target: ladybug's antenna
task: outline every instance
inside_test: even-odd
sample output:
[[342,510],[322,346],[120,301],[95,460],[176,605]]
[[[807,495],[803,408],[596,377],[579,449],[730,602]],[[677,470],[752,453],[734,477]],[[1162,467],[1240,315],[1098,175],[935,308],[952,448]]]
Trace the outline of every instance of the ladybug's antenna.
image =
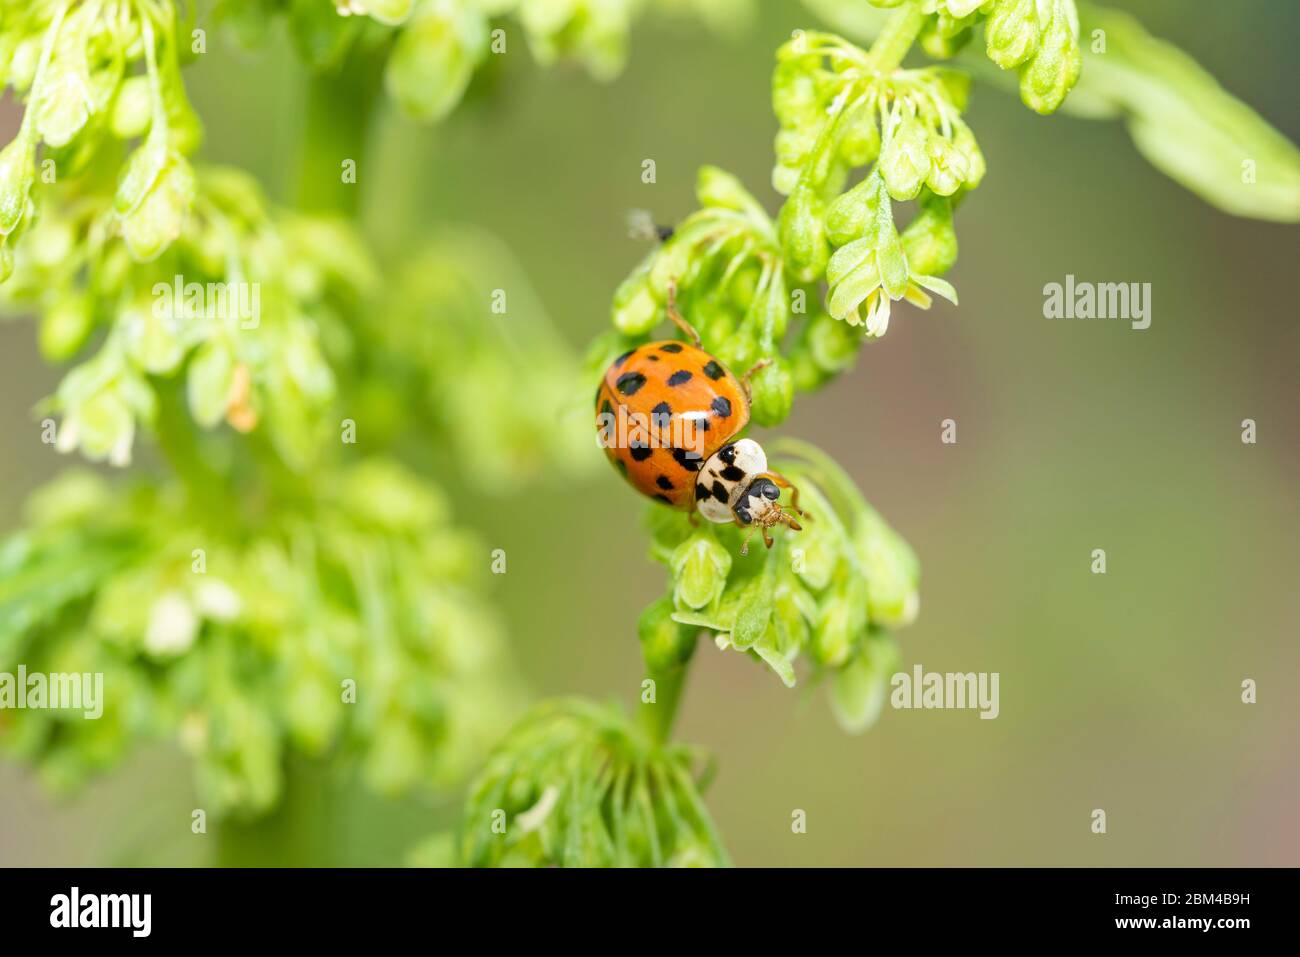
[[628,236],[635,240],[666,242],[674,233],[674,229],[670,226],[656,224],[652,215],[649,211],[641,209],[632,209],[627,213]]

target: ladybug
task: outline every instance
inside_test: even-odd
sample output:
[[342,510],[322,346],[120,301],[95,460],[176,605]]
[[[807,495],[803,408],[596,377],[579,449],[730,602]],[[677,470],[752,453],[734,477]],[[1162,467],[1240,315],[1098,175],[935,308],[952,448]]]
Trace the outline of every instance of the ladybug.
[[[701,515],[711,522],[759,529],[768,549],[774,544],[769,529],[780,523],[799,531],[802,526],[778,503],[782,487],[791,489],[791,511],[807,518],[798,505],[798,490],[787,478],[769,469],[764,449],[754,439],[735,439],[750,419],[750,377],[771,360],[759,361],[741,380],[701,346],[698,334],[676,310],[674,286],[669,285],[667,315],[691,341],[667,340],[648,342],[614,359],[604,374],[596,395],[596,422],[600,442],[612,464],[640,492],[668,506]],[[740,551],[747,554],[748,536]]]

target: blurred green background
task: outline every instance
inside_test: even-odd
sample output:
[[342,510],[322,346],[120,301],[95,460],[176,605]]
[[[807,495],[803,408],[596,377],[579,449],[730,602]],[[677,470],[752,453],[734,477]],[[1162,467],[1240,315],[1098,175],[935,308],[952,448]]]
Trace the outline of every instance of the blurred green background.
[[[810,439],[835,455],[922,558],[922,613],[899,637],[904,668],[1001,673],[1001,717],[982,722],[974,712],[886,710],[876,728],[859,738],[840,732],[816,688],[785,689],[768,669],[703,645],[694,662],[677,735],[714,751],[722,765],[707,801],[738,865],[1275,865],[1300,863],[1300,721],[1298,432],[1295,228],[1226,217],[1149,167],[1118,125],[1032,115],[1012,96],[977,84],[970,109],[990,174],[958,214],[960,308],[900,309],[883,341],[865,346],[856,371],[800,402],[782,432]],[[691,22],[649,17],[634,28],[628,70],[605,85],[576,69],[540,70],[518,42],[447,123],[423,128],[382,107],[373,148],[358,172],[364,223],[383,254],[396,254],[441,221],[482,225],[509,244],[575,351],[606,326],[611,292],[646,249],[626,235],[626,211],[644,207],[665,223],[689,213],[696,167],[713,162],[739,175],[772,210],[770,76],[774,50],[793,28],[820,25],[798,3],[764,2],[749,30],[725,39]],[[664,570],[648,561],[639,500],[601,464],[589,480],[496,499],[451,474],[458,519],[509,555],[509,572],[492,580],[522,671],[538,695],[573,693],[632,701],[642,676],[635,618],[662,591]],[[187,821],[194,802],[187,764],[174,749],[147,750],[71,803],[53,803],[20,768],[0,767],[0,863],[13,864],[191,863],[209,859],[208,839],[157,821]],[[204,158],[248,168],[280,202],[293,202],[305,72],[280,42],[255,55],[215,41],[186,78],[209,133]],[[1300,140],[1295,44],[1300,10],[1284,0],[1217,2],[1123,3],[1155,34],[1177,43],[1293,141]],[[0,528],[16,525],[25,494],[68,464],[41,443],[31,408],[59,379],[38,357],[31,323],[0,323]],[[344,794],[328,829],[329,860],[395,864],[409,844],[448,823],[459,796],[433,808]],[[1079,280],[1152,283],[1153,325],[1140,333],[1123,322],[1050,321],[1042,317],[1044,283]],[[1091,549],[1107,550],[1108,574],[1090,574]],[[1090,833],[1091,809],[1106,809],[1109,834]],[[1240,703],[1242,679],[1258,681],[1259,704]],[[957,420],[958,444],[940,444],[940,421]],[[1258,421],[1258,445],[1241,444],[1240,421]],[[794,808],[808,812],[807,834],[790,833]],[[7,102],[0,122],[7,141],[18,115]],[[657,183],[640,181],[645,158],[656,160]]]

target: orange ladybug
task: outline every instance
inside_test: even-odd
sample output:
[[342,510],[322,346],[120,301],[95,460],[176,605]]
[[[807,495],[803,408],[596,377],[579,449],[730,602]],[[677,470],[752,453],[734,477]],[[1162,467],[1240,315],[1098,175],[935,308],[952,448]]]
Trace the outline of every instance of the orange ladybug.
[[767,548],[774,543],[768,530],[779,523],[800,531],[801,525],[779,504],[780,488],[791,488],[791,510],[805,517],[798,505],[798,491],[786,477],[768,469],[766,453],[754,439],[734,439],[750,420],[750,377],[771,360],[760,361],[741,380],[700,346],[699,335],[676,310],[674,286],[669,285],[668,316],[691,341],[665,340],[646,343],[616,358],[605,371],[596,395],[596,422],[600,442],[611,462],[638,491],[668,506],[703,515],[709,521],[760,529]]

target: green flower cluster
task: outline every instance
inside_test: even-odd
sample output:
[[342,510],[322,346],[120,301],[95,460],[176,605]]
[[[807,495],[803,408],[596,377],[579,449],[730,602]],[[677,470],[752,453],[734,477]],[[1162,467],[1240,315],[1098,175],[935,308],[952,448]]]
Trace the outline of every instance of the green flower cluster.
[[[936,277],[955,263],[957,248],[951,209],[964,193],[979,186],[986,164],[971,129],[962,118],[969,86],[966,76],[937,66],[916,70],[891,69],[878,52],[868,53],[831,34],[800,33],[781,48],[773,81],[773,104],[782,128],[776,137],[773,185],[788,197],[780,215],[780,233],[787,260],[810,282],[825,278],[829,288],[827,307],[833,317],[864,328],[869,337],[885,334],[892,302],[905,298],[924,309],[931,303],[924,289],[957,300],[951,286]],[[917,200],[921,211],[900,235],[894,224],[893,203]],[[845,189],[853,170],[869,165],[871,170],[856,185]]]
[[225,422],[245,433],[263,424],[282,460],[300,470],[317,459],[336,385],[319,336],[377,283],[366,251],[344,225],[327,220],[271,215],[253,180],[234,171],[212,168],[191,179],[184,225],[164,249],[142,261],[129,241],[119,242],[113,234],[119,215],[109,196],[88,191],[47,200],[14,259],[15,273],[0,292],[7,308],[40,312],[40,349],[54,363],[83,358],[64,378],[47,409],[62,415],[57,444],[62,452],[78,448],[90,459],[128,464],[137,425],[152,426],[157,416],[159,390],[172,380],[183,381],[191,416],[205,428]]
[[683,745],[655,745],[614,707],[567,698],[541,704],[512,730],[472,784],[459,833],[450,849],[443,844],[441,858],[426,855],[424,862],[474,866],[727,866],[729,859],[700,796],[712,772],[697,752]]
[[[152,260],[178,236],[194,195],[194,175],[185,157],[196,149],[202,137],[200,122],[188,103],[179,70],[184,52],[178,38],[186,33],[173,4],[148,1],[107,3],[97,0],[6,0],[0,10],[0,79],[27,103],[20,130],[0,154],[0,281],[9,277],[22,236],[36,221],[39,205],[31,196],[34,186],[80,178],[100,181],[120,166],[116,184],[99,183],[111,192],[111,213],[100,227],[123,238],[135,261]],[[38,168],[37,150],[44,146]]]
[[800,506],[811,514],[798,535],[780,534],[772,548],[740,552],[749,530],[706,523],[693,524],[686,514],[656,507],[649,511],[653,557],[670,568],[670,593],[648,608],[642,620],[643,643],[651,669],[668,667],[691,647],[701,627],[711,632],[719,649],[735,649],[767,664],[788,687],[796,683],[796,663],[803,658],[816,675],[832,677],[832,704],[845,729],[862,730],[871,724],[884,700],[886,684],[898,661],[891,632],[914,621],[919,609],[919,563],[909,545],[866,503],[848,476],[825,454],[807,443],[784,439],[772,444],[773,467],[790,477],[800,491]]
[[983,23],[987,57],[1001,69],[1018,69],[1020,93],[1023,103],[1041,114],[1049,114],[1058,109],[1078,79],[1082,58],[1079,43],[1079,18],[1074,0],[869,0],[876,7],[891,8],[914,3],[926,18],[919,37],[922,48],[931,56],[942,60],[954,56],[972,39],[975,29]]
[[87,721],[80,711],[4,710],[0,720],[5,751],[36,766],[47,785],[58,792],[72,790],[94,772],[114,766],[139,740],[172,739],[193,757],[200,798],[210,813],[256,814],[274,805],[281,791],[285,752],[351,757],[369,786],[384,794],[450,786],[476,765],[511,713],[512,692],[498,622],[478,594],[483,565],[479,544],[451,525],[445,502],[428,484],[381,460],[322,475],[309,498],[228,500],[215,510],[195,501],[177,484],[113,485],[85,472],[69,472],[31,498],[27,528],[0,542],[0,671],[103,673],[103,715]]
[[[721,29],[747,19],[751,0],[334,0],[309,0],[288,5],[289,28],[299,52],[315,67],[334,67],[359,46],[385,51],[384,84],[391,98],[408,114],[423,121],[441,121],[460,103],[476,73],[486,67],[491,56],[509,53],[514,38],[502,18],[509,17],[519,25],[532,56],[546,67],[561,61],[576,61],[598,80],[611,80],[623,70],[632,23],[647,7],[660,6],[693,13]],[[286,6],[276,0],[228,1],[217,10],[243,36],[255,42],[270,34],[269,20]]]

